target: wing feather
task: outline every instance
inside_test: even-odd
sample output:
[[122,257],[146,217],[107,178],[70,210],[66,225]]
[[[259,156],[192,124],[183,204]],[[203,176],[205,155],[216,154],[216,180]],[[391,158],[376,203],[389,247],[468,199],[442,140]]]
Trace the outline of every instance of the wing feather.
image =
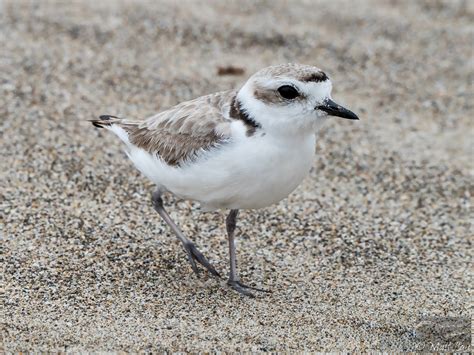
[[185,102],[165,111],[159,113],[143,121],[131,121],[123,120],[118,124],[128,132],[130,142],[134,145],[143,149],[152,154],[156,154],[169,165],[178,166],[184,162],[194,158],[202,151],[206,151],[229,140],[230,127],[231,121],[229,114],[230,103],[235,95],[235,91],[227,91],[209,95]]

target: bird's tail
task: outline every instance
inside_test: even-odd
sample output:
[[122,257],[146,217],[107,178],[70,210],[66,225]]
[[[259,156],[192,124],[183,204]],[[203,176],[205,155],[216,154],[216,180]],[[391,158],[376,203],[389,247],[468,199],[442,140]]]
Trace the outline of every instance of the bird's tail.
[[95,127],[102,128],[118,123],[122,121],[122,119],[115,116],[109,115],[102,115],[98,118],[89,120]]

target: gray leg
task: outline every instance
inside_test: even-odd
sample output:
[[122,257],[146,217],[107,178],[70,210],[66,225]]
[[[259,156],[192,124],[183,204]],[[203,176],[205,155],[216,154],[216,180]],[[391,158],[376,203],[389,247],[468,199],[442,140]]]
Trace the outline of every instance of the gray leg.
[[152,203],[154,208],[163,219],[170,227],[174,233],[182,243],[185,250],[188,256],[188,259],[191,265],[194,272],[198,275],[198,269],[195,261],[199,262],[202,265],[211,273],[216,276],[220,276],[218,272],[215,269],[204,256],[188,238],[186,238],[177,226],[172,220],[167,212],[164,208],[163,203],[161,196],[161,191],[157,190],[152,195]]
[[228,237],[229,246],[230,268],[229,278],[227,284],[235,290],[240,293],[247,296],[254,297],[254,296],[248,289],[256,290],[257,291],[268,292],[268,291],[244,285],[240,281],[240,279],[237,274],[236,265],[236,250],[234,240],[234,233],[235,231],[238,213],[238,210],[231,210],[228,215],[226,219],[226,226]]
[[228,236],[229,249],[230,265],[229,282],[235,281],[236,282],[240,281],[240,280],[237,274],[236,265],[236,250],[234,240],[234,234],[236,226],[236,221],[238,214],[239,210],[231,210],[226,219],[226,228]]

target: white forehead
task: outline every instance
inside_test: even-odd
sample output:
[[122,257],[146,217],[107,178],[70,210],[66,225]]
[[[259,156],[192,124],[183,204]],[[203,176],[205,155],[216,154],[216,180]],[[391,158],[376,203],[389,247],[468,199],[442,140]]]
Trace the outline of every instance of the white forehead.
[[299,83],[300,90],[301,90],[309,97],[313,97],[318,99],[329,98],[332,90],[332,85],[331,81],[328,79],[322,82],[315,82]]

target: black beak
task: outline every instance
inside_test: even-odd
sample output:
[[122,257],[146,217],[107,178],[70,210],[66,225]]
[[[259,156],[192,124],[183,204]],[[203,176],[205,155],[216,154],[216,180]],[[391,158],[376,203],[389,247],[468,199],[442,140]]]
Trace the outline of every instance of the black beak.
[[323,105],[318,106],[315,108],[324,111],[328,113],[328,115],[341,117],[344,118],[354,120],[359,120],[358,116],[356,114],[349,110],[339,105],[330,99],[326,99],[323,104]]

